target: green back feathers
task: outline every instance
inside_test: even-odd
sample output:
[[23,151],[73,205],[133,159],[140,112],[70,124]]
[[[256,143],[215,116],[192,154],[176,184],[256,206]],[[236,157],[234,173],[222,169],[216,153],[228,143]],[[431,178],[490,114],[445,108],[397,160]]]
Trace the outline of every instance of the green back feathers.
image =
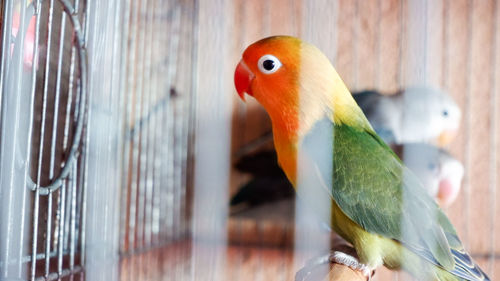
[[[336,125],[328,117],[317,122],[301,142],[301,152],[307,155],[305,164],[299,164],[301,172],[320,179],[308,180],[329,193],[344,214],[366,231],[397,241],[422,258],[465,280],[488,280],[486,276],[465,252],[453,226],[445,215],[421,185],[420,181],[409,171],[394,153],[370,128],[364,129],[343,124]],[[333,150],[333,163],[328,164],[325,152]],[[324,144],[329,138],[333,145]],[[305,191],[298,194],[307,196]],[[308,185],[308,189],[314,188]]]
[[335,200],[346,215],[367,231],[397,240],[415,249],[429,251],[432,255],[445,269],[453,268],[454,262],[444,231],[455,234],[454,229],[436,204],[427,194],[413,174],[407,170],[401,162],[384,142],[373,132],[344,125],[334,126],[334,169],[332,194]]
[[[323,179],[316,182],[324,182],[334,200],[347,217],[369,232],[399,241],[419,254],[428,256],[446,269],[453,268],[454,262],[445,232],[456,236],[454,229],[434,201],[427,194],[413,174],[407,170],[395,154],[390,149],[370,128],[365,129],[344,124],[336,125],[326,117],[317,123],[304,138],[301,145],[310,159],[316,166]],[[325,150],[317,148],[325,148],[324,140],[333,133],[333,161],[332,165],[325,164]]]

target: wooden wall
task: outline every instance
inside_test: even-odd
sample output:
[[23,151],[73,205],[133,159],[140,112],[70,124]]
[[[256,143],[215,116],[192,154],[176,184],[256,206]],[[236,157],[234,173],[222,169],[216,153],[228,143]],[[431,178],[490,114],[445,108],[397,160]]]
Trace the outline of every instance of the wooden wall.
[[[500,277],[500,218],[498,204],[500,200],[500,179],[498,175],[500,164],[499,119],[500,97],[500,43],[498,39],[500,31],[500,3],[495,0],[400,0],[373,0],[369,1],[353,0],[318,1],[292,0],[234,0],[233,28],[235,53],[240,54],[247,45],[265,36],[283,34],[298,36],[318,45],[329,57],[348,86],[351,90],[376,89],[385,93],[391,93],[407,85],[426,83],[445,89],[452,95],[462,110],[463,116],[459,136],[448,146],[452,154],[464,163],[466,171],[463,187],[458,199],[447,211],[468,250],[492,279]],[[261,107],[251,98],[244,105],[234,94],[232,149],[234,153],[238,148],[270,130],[269,119]],[[233,172],[231,180],[231,193],[246,177]],[[377,275],[379,280],[389,280],[389,274],[381,270]]]

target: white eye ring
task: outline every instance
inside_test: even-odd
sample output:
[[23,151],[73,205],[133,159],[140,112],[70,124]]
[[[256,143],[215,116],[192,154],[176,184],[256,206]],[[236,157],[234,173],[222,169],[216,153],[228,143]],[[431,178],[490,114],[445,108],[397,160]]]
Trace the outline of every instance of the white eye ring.
[[282,64],[279,60],[279,59],[272,55],[268,54],[267,54],[263,56],[258,60],[258,67],[261,72],[265,74],[271,74],[277,71],[282,65]]

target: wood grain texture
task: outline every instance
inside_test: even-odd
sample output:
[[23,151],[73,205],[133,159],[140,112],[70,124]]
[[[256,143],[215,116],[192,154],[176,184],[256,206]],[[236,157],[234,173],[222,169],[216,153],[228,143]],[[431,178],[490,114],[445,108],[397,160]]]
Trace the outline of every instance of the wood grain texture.
[[442,61],[443,51],[443,18],[444,0],[433,0],[428,2],[427,11],[427,17],[428,21],[427,26],[427,49],[428,49],[426,58],[428,67],[427,70],[426,83],[435,87],[440,87],[442,80],[443,66],[442,68],[443,59]]
[[339,39],[337,43],[337,58],[334,65],[338,73],[349,88],[355,87],[355,69],[354,64],[355,58],[354,46],[355,42],[353,37],[355,36],[354,27],[354,19],[356,15],[355,8],[352,1],[344,0],[339,0],[338,5],[339,8],[337,24],[338,36]]
[[[447,10],[448,8],[449,20],[447,26],[449,37],[449,42],[445,51],[448,72],[446,71],[447,76],[446,80],[449,81],[447,89],[450,94],[458,105],[462,110],[462,114],[467,114],[464,111],[466,100],[467,69],[468,53],[467,44],[468,40],[466,32],[469,20],[468,15],[468,4],[467,0],[459,0],[457,1],[448,1]],[[466,206],[466,187],[464,182],[462,190],[455,201],[447,211],[464,244],[468,242],[467,237],[464,235],[466,227],[466,221],[464,217]],[[452,154],[463,163],[464,159],[465,133],[463,120],[457,136],[449,146],[449,148]]]
[[470,240],[469,247],[475,251],[486,253],[491,246],[490,226],[493,206],[489,204],[489,193],[490,175],[489,162],[491,146],[489,135],[491,120],[490,108],[491,73],[492,69],[491,58],[491,50],[493,35],[493,1],[478,1],[474,4],[473,15],[471,57],[470,90],[469,94],[470,106],[470,135],[468,144],[470,166],[468,171],[470,182],[470,214],[468,218],[469,235],[475,238]]
[[377,89],[381,89],[384,92],[395,92],[400,88],[399,81],[399,69],[401,57],[402,47],[400,44],[402,33],[400,32],[401,24],[401,1],[395,0],[381,0],[380,39],[380,47],[378,55],[380,60],[377,64],[376,72],[379,77],[378,79],[380,82],[376,84]]
[[361,1],[358,5],[357,14],[358,12],[358,17],[354,18],[358,37],[355,43],[356,59],[354,67],[358,69],[357,73],[357,85],[353,90],[373,89],[375,85],[375,75],[377,64],[377,55],[376,51],[377,34],[379,26],[377,25],[378,19],[377,15],[379,7],[377,1]]
[[498,234],[500,231],[500,190],[499,192],[500,184],[500,109],[500,79],[497,77],[500,77],[500,4],[497,0],[494,4],[492,11],[494,14],[493,28],[492,63],[493,67],[492,71],[491,90],[491,107],[490,111],[491,115],[490,133],[491,143],[493,149],[490,155],[490,168],[491,184],[489,193],[490,197],[489,205],[493,206],[491,221],[491,229],[489,230],[491,238],[490,241],[491,245],[489,250],[490,254],[489,261],[490,276],[492,280],[500,278],[500,238]]
[[352,269],[346,266],[338,264],[333,264],[327,278],[323,279],[326,281],[359,281],[363,281],[368,279],[359,272],[360,271],[355,271]]

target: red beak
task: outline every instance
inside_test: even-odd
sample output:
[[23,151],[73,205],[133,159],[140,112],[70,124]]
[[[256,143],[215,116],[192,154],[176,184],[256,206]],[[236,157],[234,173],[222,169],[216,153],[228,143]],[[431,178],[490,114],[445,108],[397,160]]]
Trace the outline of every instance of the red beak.
[[251,89],[250,87],[251,83],[254,78],[254,74],[250,71],[246,64],[242,61],[240,61],[237,66],[235,72],[234,77],[234,81],[236,89],[240,97],[245,102],[245,98],[244,94],[246,93],[250,95],[252,95]]

